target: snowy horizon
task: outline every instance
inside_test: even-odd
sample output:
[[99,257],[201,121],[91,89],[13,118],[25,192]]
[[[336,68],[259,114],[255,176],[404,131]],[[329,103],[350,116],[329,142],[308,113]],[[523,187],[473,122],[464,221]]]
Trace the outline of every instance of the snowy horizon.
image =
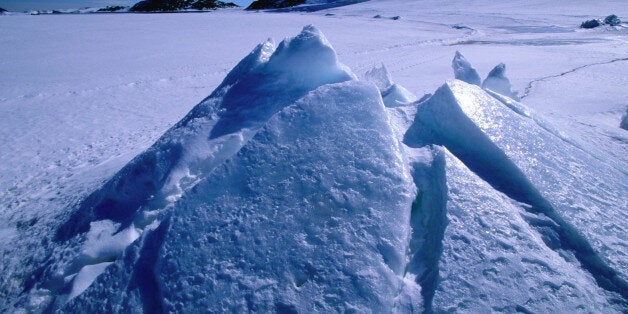
[[[51,1],[45,0],[2,0],[0,3],[0,8],[3,8],[9,11],[20,12],[34,10],[51,10],[74,9],[78,9],[86,7],[95,8],[110,6],[131,6],[140,1],[141,0],[55,0]],[[253,0],[234,0],[226,2],[233,2],[242,7],[248,6]]]

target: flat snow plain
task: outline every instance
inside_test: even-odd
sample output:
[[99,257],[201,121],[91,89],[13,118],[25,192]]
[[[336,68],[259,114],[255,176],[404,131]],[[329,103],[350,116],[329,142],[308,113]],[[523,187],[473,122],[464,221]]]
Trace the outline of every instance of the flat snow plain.
[[[628,20],[628,8],[623,0],[591,3],[528,1],[493,2],[380,0],[311,13],[261,13],[231,9],[199,14],[5,15],[0,17],[0,190],[0,240],[2,293],[11,296],[21,291],[23,283],[15,279],[22,276],[22,266],[35,264],[46,258],[37,253],[68,213],[63,210],[92,192],[136,155],[144,150],[213,90],[236,63],[250,52],[253,47],[270,37],[277,41],[295,34],[306,24],[316,25],[333,45],[340,60],[359,76],[384,63],[395,81],[419,97],[432,92],[453,76],[451,61],[456,51],[461,51],[483,77],[500,61],[507,65],[506,74],[525,103],[581,147],[618,169],[626,182],[628,132],[618,127],[627,106],[628,29],[624,27],[582,30],[577,27],[584,20],[614,14]],[[624,198],[603,200],[619,208],[628,208],[625,186]]]

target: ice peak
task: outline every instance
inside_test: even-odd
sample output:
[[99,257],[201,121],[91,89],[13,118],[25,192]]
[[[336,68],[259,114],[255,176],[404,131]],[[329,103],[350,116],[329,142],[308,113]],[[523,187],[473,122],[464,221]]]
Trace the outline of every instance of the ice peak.
[[236,82],[262,64],[266,64],[276,49],[274,41],[272,38],[268,38],[265,42],[259,44],[244,58],[230,71],[221,84],[209,97],[219,97],[227,91],[225,90],[236,83]]
[[318,28],[311,24],[309,24],[304,26],[301,32],[301,34],[307,33],[312,34],[316,36],[323,37],[324,39],[324,36],[320,30]]
[[517,92],[512,90],[512,86],[509,80],[505,75],[506,67],[504,63],[500,63],[492,69],[489,73],[487,77],[482,84],[482,88],[488,90],[492,91],[511,98],[518,101],[519,99]]
[[489,72],[488,77],[496,77],[503,78],[505,74],[505,67],[506,67],[504,63],[500,63],[496,66]]
[[374,67],[370,70],[366,72],[364,76],[366,80],[375,84],[379,90],[383,92],[390,88],[393,84],[392,78],[383,62],[380,67]]
[[282,77],[278,80],[282,82],[290,82],[290,85],[296,86],[300,86],[304,89],[311,90],[321,85],[340,82],[356,78],[349,69],[338,61],[336,53],[321,31],[312,25],[305,26],[300,34],[293,38],[289,38],[282,41],[268,61],[268,71],[273,72],[280,73]]
[[477,72],[471,65],[469,61],[458,51],[456,51],[455,56],[452,62],[452,67],[454,71],[455,77],[457,79],[472,84],[480,86],[481,84],[481,79]]
[[382,62],[381,67],[374,67],[365,73],[364,76],[366,80],[374,84],[379,90],[386,107],[394,107],[406,105],[416,100],[416,96],[402,86],[394,83],[389,72]]
[[[296,49],[301,48],[312,48],[316,47],[323,48],[328,48],[333,51],[331,44],[327,40],[323,33],[317,28],[313,25],[310,24],[303,27],[302,31],[296,36],[292,38],[287,38],[282,41],[277,49],[278,53],[288,48]],[[335,50],[334,53],[335,56]]]

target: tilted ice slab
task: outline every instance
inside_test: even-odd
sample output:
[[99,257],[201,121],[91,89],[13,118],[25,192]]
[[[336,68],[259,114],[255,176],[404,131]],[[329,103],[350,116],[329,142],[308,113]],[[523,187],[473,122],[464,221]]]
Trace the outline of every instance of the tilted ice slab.
[[[417,147],[429,144],[442,144],[470,169],[494,188],[516,201],[527,204],[525,220],[539,235],[547,247],[559,253],[563,259],[575,265],[579,265],[596,279],[597,284],[614,294],[615,301],[626,298],[626,262],[622,255],[626,248],[626,188],[626,175],[570,143],[547,127],[539,125],[538,121],[520,113],[525,111],[523,105],[507,106],[478,87],[456,80],[443,85],[430,99],[419,105],[414,123],[406,135],[405,141],[408,145]],[[607,200],[617,200],[613,204]]]
[[[278,114],[241,151],[237,156],[215,172],[174,209],[171,229],[166,238],[158,271],[166,303],[173,309],[193,310],[197,306],[238,311],[245,310],[272,311],[288,307],[303,312],[311,310],[329,311],[388,312],[396,308],[419,310],[419,290],[415,283],[402,281],[410,204],[414,190],[402,159],[399,145],[389,125],[386,112],[376,89],[367,84],[355,82],[323,86]],[[189,239],[205,249],[200,252],[181,250]],[[189,278],[190,289],[185,293],[179,290],[180,278]],[[196,296],[201,300],[190,302],[186,294]],[[204,239],[193,239],[203,233]]]
[[113,298],[120,304],[130,301],[120,291],[108,291],[112,282],[132,282],[132,273],[151,268],[150,278],[158,291],[143,291],[140,284],[139,294],[144,296],[144,310],[192,312],[200,308],[218,311],[347,311],[351,310],[383,312],[420,310],[420,289],[416,283],[403,280],[410,208],[414,195],[414,187],[401,155],[400,146],[390,127],[387,113],[376,88],[368,83],[348,82],[322,86],[277,114],[235,155],[187,193],[168,212],[168,217],[155,232],[135,261],[137,269],[127,270],[126,257],[69,305],[72,310],[99,308],[102,297]]
[[258,46],[230,72],[219,87],[207,98],[199,104],[181,121],[164,134],[152,147],[135,158],[109,181],[79,204],[57,231],[54,239],[58,247],[41,269],[37,270],[25,290],[31,292],[28,303],[35,303],[35,308],[51,303],[59,306],[81,293],[110,263],[118,258],[131,243],[144,241],[143,232],[157,229],[167,210],[190,189],[207,177],[216,167],[235,154],[274,114],[320,86],[355,79],[354,75],[338,61],[334,50],[319,30],[312,26],[306,26],[298,36],[283,41],[276,47],[271,40]]
[[576,312],[584,310],[609,313],[621,311],[609,303],[606,291],[599,287],[591,276],[576,264],[566,261],[555,251],[546,246],[538,232],[526,222],[525,205],[517,202],[496,190],[470,170],[446,149],[433,148],[434,159],[431,163],[419,162],[413,163],[415,177],[422,192],[417,201],[418,207],[413,212],[413,221],[423,222],[416,229],[424,229],[425,241],[412,265],[416,268],[429,264],[429,257],[433,257],[438,279],[432,278],[432,285],[423,285],[424,289],[431,289],[433,300],[430,305],[434,312],[464,311],[474,313],[497,312],[530,312],[537,313],[550,312],[556,309],[567,312]]

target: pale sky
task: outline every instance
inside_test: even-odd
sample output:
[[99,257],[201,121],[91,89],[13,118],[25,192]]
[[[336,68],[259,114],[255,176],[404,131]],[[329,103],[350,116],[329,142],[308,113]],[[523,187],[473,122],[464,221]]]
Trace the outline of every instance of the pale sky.
[[[0,7],[10,11],[16,11],[18,12],[28,10],[41,10],[64,9],[72,9],[86,7],[103,7],[111,5],[119,5],[130,6],[140,1],[141,0],[0,0]],[[253,0],[221,0],[227,2],[233,2],[241,6],[247,6]]]

